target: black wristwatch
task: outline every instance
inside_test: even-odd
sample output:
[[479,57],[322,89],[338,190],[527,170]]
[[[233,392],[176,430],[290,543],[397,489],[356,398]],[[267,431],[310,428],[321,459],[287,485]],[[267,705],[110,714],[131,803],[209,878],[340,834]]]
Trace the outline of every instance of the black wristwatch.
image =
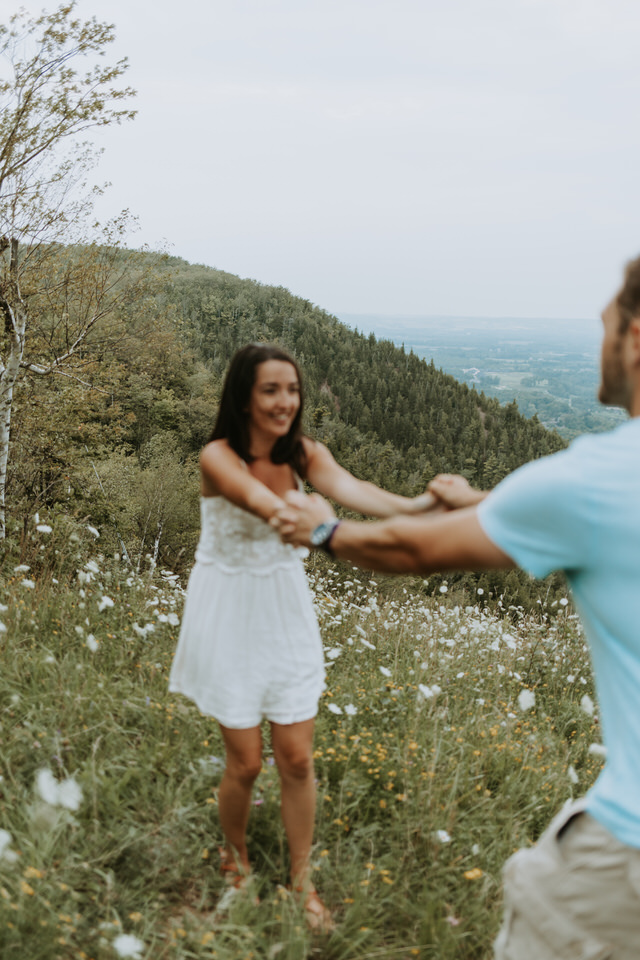
[[310,536],[310,542],[313,547],[321,549],[326,552],[329,556],[333,557],[334,555],[330,545],[331,541],[336,529],[340,525],[341,521],[335,518],[322,523],[313,530]]

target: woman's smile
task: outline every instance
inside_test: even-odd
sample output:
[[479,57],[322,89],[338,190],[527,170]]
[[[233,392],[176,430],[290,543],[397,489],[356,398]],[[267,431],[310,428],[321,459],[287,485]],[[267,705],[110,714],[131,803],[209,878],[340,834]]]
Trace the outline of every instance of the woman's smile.
[[259,433],[274,435],[279,437],[287,434],[300,407],[300,386],[297,373],[292,364],[278,360],[269,360],[260,364],[256,369],[256,377],[252,390],[248,410],[251,428]]

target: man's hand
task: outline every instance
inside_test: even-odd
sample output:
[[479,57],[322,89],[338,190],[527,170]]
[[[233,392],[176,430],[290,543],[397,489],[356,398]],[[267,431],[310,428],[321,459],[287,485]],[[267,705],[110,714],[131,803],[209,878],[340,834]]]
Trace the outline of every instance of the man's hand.
[[335,514],[329,503],[317,494],[305,495],[298,491],[290,491],[284,496],[287,506],[278,510],[270,522],[278,531],[282,540],[295,546],[303,546],[310,547],[310,535],[315,528],[322,523],[333,518]]
[[486,497],[487,493],[474,489],[463,476],[457,475],[444,474],[436,476],[428,486],[428,491],[434,495],[446,509],[451,510],[474,506]]

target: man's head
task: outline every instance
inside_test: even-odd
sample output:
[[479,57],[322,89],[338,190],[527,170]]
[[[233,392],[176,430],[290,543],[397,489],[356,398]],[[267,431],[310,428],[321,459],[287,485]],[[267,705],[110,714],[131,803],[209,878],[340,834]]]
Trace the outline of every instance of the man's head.
[[626,264],[625,277],[623,285],[615,300],[619,313],[621,334],[626,332],[632,319],[640,317],[640,256]]
[[621,406],[633,415],[640,414],[640,257],[628,263],[622,288],[602,313],[604,329],[601,356],[601,381],[598,397],[603,404]]

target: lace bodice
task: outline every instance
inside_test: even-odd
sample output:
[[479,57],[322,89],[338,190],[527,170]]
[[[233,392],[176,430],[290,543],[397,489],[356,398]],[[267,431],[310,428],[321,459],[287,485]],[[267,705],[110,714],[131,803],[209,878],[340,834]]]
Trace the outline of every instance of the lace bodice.
[[200,498],[201,516],[201,533],[195,559],[201,563],[217,565],[230,572],[243,571],[266,575],[276,567],[295,564],[309,554],[307,550],[282,543],[277,533],[267,522],[235,505],[221,496]]

